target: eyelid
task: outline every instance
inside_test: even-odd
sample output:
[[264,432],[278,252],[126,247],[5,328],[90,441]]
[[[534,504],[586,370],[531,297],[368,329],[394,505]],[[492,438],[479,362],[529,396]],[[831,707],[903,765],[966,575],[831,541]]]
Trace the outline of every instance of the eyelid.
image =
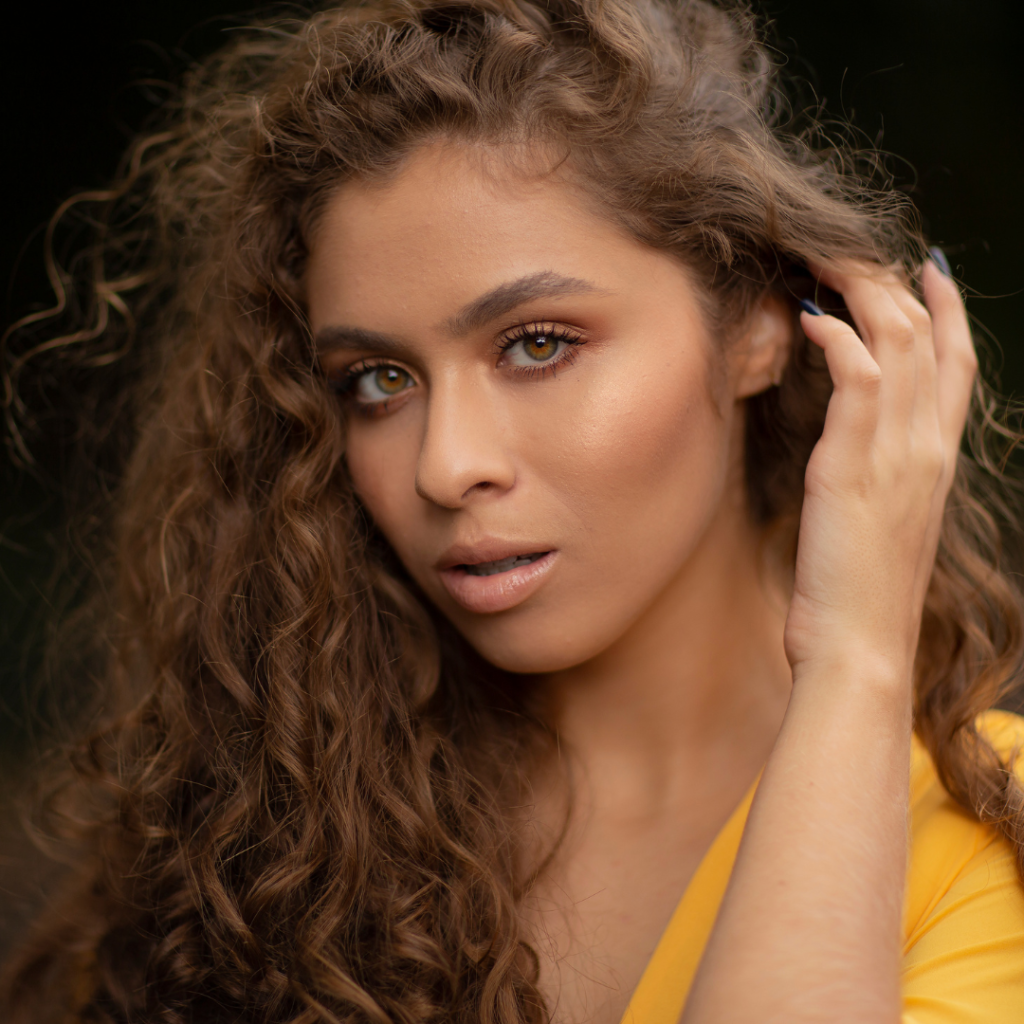
[[363,374],[372,370],[387,367],[393,367],[407,374],[414,383],[419,383],[415,373],[395,359],[382,356],[368,356],[357,360],[340,371],[328,372],[327,376],[329,388],[334,391],[341,394],[348,394],[354,384]]
[[[522,380],[536,380],[555,375],[562,370],[574,364],[587,340],[583,332],[565,325],[551,322],[536,322],[528,324],[521,324],[507,331],[503,337],[497,340],[501,355],[497,365],[513,376]],[[536,362],[518,363],[512,358],[515,348],[527,340],[542,338],[559,343],[559,350],[556,355]]]
[[532,337],[543,335],[549,335],[571,344],[582,344],[585,339],[584,333],[578,329],[555,321],[534,320],[519,323],[503,331],[496,340],[497,349],[501,352],[505,352],[517,343]]

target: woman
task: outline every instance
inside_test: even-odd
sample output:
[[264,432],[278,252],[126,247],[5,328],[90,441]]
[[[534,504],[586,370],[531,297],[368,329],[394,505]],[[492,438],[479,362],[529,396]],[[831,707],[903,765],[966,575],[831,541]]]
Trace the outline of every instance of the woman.
[[980,490],[994,465],[959,454],[972,395],[979,439],[999,435],[981,390],[964,311],[941,252],[930,257],[908,209],[855,176],[842,150],[817,151],[773,121],[780,94],[750,17],[700,0],[419,0],[350,5],[244,36],[193,76],[169,130],[141,142],[111,209],[134,218],[107,252],[132,254],[122,276],[99,273],[95,327],[48,343],[120,346],[116,314],[158,340],[115,527],[107,677],[123,706],[79,755],[75,809],[87,851],[74,885],[8,971],[11,1019],[98,1021],[677,1021],[1012,1021],[1024,1012],[1024,789],[1009,768],[1024,725],[993,707],[1016,677],[1022,646],[1020,595],[999,568],[995,497]]

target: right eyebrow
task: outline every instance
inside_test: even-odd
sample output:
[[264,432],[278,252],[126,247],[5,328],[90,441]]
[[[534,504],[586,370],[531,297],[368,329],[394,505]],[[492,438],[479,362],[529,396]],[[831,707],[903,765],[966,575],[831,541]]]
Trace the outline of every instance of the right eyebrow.
[[318,331],[313,341],[318,352],[323,353],[340,350],[354,350],[363,351],[368,350],[385,355],[397,355],[403,347],[400,341],[391,335],[363,328],[342,326],[329,326]]

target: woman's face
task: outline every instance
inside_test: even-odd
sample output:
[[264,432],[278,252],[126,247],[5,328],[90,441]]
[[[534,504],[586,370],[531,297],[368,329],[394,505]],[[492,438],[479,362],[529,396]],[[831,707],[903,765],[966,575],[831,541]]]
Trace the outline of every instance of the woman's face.
[[550,672],[585,662],[619,639],[683,575],[732,488],[738,434],[730,373],[716,374],[715,343],[704,323],[693,283],[678,262],[637,242],[597,213],[558,174],[515,171],[482,148],[434,145],[419,150],[387,185],[346,184],[332,199],[317,230],[307,277],[309,313],[325,371],[348,411],[347,461],[357,493],[412,577],[485,659],[514,672]]

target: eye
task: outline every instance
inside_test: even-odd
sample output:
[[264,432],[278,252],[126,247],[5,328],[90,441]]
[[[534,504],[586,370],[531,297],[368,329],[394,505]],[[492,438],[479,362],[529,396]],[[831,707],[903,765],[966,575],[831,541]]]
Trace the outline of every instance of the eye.
[[541,362],[549,360],[558,354],[566,342],[549,335],[537,335],[518,342],[509,349],[509,361],[517,365],[527,365],[531,362]]
[[372,405],[383,402],[396,396],[414,384],[412,377],[404,370],[394,365],[380,365],[353,371],[349,378],[348,391],[359,404]]
[[578,338],[552,325],[543,325],[535,324],[519,328],[510,336],[506,338],[502,347],[504,352],[503,362],[519,367],[532,368],[556,363],[565,355],[568,348],[580,343]]

